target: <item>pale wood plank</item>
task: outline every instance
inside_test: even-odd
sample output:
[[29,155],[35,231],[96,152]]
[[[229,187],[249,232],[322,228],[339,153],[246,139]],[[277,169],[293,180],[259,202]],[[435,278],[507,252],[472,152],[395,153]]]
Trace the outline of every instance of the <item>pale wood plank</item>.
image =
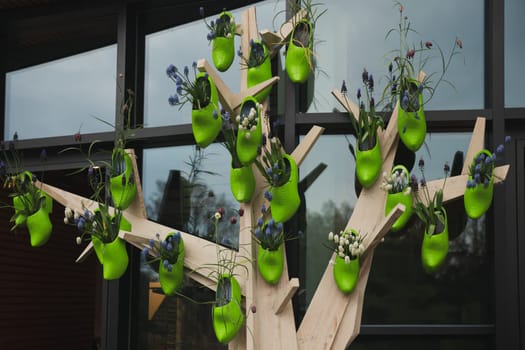
[[271,57],[274,57],[278,50],[290,40],[290,35],[292,34],[295,24],[307,16],[307,13],[305,9],[301,9],[286,22],[283,24],[278,32],[273,32],[266,29],[261,31],[260,34],[262,39],[271,52]]
[[476,154],[480,151],[484,149],[484,143],[486,122],[485,118],[481,117],[477,117],[476,121],[467,152],[465,157],[463,166],[461,174],[469,174],[469,168],[473,161]]
[[93,245],[94,244],[90,241],[76,260],[75,262],[78,263],[83,262],[92,252],[94,248]]
[[351,118],[353,117],[354,119],[359,120],[359,107],[352,101],[348,99],[346,95],[340,92],[340,90],[334,89],[333,88],[332,93],[332,94],[340,104],[344,107],[347,112],[352,113],[348,116]]
[[324,132],[325,128],[318,126],[313,126],[307,134],[299,144],[290,155],[296,162],[299,167],[305,158],[319,138],[323,132]]
[[276,315],[282,312],[286,306],[291,300],[291,299],[296,292],[299,287],[299,278],[293,278],[288,282],[287,289],[281,290],[279,295],[274,299],[274,311]]
[[135,199],[131,204],[126,210],[125,212],[129,212],[139,217],[147,218],[146,208],[144,201],[142,188],[140,174],[138,169],[136,155],[134,149],[126,149],[127,154],[131,157],[135,184],[137,189],[137,195]]
[[254,96],[269,86],[274,85],[279,81],[279,77],[275,76],[267,80],[249,88],[248,88],[233,96],[231,104],[231,107],[234,113],[237,114],[239,113],[239,109],[242,103],[246,97],[250,96]]
[[213,81],[216,87],[219,94],[219,99],[222,106],[231,113],[233,112],[232,102],[233,100],[233,94],[217,72],[205,59],[200,59],[197,64],[197,68],[201,71],[206,71]]

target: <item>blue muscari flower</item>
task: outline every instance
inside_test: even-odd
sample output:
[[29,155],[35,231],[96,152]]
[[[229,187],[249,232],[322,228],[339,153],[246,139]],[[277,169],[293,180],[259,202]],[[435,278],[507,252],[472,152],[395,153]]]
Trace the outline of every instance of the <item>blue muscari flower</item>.
[[266,228],[265,233],[267,236],[271,236],[271,230],[269,226],[267,227]]
[[175,79],[175,83],[177,87],[182,86],[182,77],[181,79],[178,75]]
[[173,238],[173,242],[176,244],[178,244],[180,241],[181,237],[181,233],[178,231],[171,237]]
[[212,19],[210,22],[210,27],[213,27],[211,28],[215,27],[215,23]]
[[274,162],[273,167],[274,170],[278,170],[279,166],[278,162]]
[[149,240],[149,246],[150,244],[151,248],[154,248],[155,244],[155,241],[152,239]]
[[240,48],[237,52],[237,55],[240,57],[242,57],[242,51]]
[[167,268],[169,264],[168,260],[164,259],[163,262],[164,267],[166,267]]
[[494,154],[496,153],[492,154],[492,161],[494,162],[496,159],[496,154]]
[[257,226],[261,227],[263,224],[263,219],[261,218],[259,218],[257,222]]
[[79,231],[82,231],[84,227],[85,223],[85,219],[82,217],[80,218],[79,219],[77,223],[77,227]]
[[214,110],[213,113],[213,118],[216,119],[218,118],[218,114],[216,110]]
[[226,111],[223,115],[223,119],[227,121],[230,120],[230,113]]
[[424,91],[423,90],[423,86],[424,87],[422,83],[419,83],[418,90],[420,92]]
[[423,177],[420,181],[420,185],[423,187],[426,186],[426,181]]
[[167,242],[166,241],[162,241],[161,243],[161,247],[164,249],[167,249]]
[[214,39],[214,34],[213,32],[209,32],[207,35],[207,40],[210,41]]
[[172,264],[168,264],[167,268],[168,272],[172,272],[173,266]]
[[83,214],[83,215],[85,219],[89,219],[90,217],[90,213],[88,209],[85,209],[84,213]]
[[283,225],[280,221],[277,225],[277,228],[279,232],[282,232],[283,230]]
[[479,162],[477,165],[476,163],[475,170],[474,168],[475,173],[479,173],[481,170],[481,165]]
[[183,93],[183,89],[181,85],[179,85],[178,87],[177,85],[176,91],[178,95],[182,95]]
[[193,69],[195,70],[197,67],[197,62],[195,61],[193,61],[192,66]]
[[504,150],[504,146],[502,144],[498,145],[498,146],[496,150],[496,153],[501,154],[502,154]]
[[169,105],[174,106],[178,104],[179,102],[179,100],[178,95],[173,95],[168,98]]
[[270,191],[266,190],[264,193],[264,197],[269,201],[273,200],[272,199],[272,195]]
[[189,73],[189,69],[188,66],[185,66],[184,69],[184,75],[187,77]]
[[276,184],[278,182],[279,178],[278,174],[274,174],[273,176],[273,180]]
[[504,142],[506,143],[510,143],[511,141],[511,136],[507,135],[506,137],[505,135],[505,139]]
[[166,74],[170,77],[176,76],[175,75],[177,71],[177,67],[172,64],[171,64],[167,67],[166,72]]
[[476,183],[481,183],[481,175],[479,173],[475,173],[474,176],[474,180],[475,178]]
[[489,183],[489,181],[490,180],[486,179],[484,181],[484,187],[488,187]]
[[173,249],[173,245],[171,243],[167,243],[166,248],[169,252],[170,251]]
[[264,204],[262,204],[261,209],[261,213],[265,214],[264,213],[266,212],[266,208]]
[[487,157],[485,160],[485,164],[488,165],[490,165],[492,162],[492,157]]
[[356,95],[358,100],[361,98],[361,90],[362,89],[358,88],[357,93]]
[[274,219],[270,219],[268,222],[268,227],[273,228],[275,224],[275,223]]
[[145,257],[146,256],[149,254],[149,249],[146,247],[144,247],[142,251],[142,253]]
[[405,91],[405,92],[401,100],[401,108],[403,109],[407,109],[409,101],[408,98],[408,91]]
[[484,160],[485,159],[485,155],[486,154],[483,153],[479,154],[478,159],[479,162],[480,160],[480,162]]

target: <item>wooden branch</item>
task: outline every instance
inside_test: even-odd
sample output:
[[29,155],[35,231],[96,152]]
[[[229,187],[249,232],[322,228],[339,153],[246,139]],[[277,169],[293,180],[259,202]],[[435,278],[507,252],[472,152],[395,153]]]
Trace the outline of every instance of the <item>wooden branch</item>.
[[136,187],[137,191],[137,195],[135,199],[125,211],[131,213],[136,216],[144,218],[147,218],[146,208],[144,202],[142,186],[137,163],[136,156],[134,149],[126,149],[127,154],[131,157],[132,163],[132,169],[134,176],[134,180]]
[[308,15],[305,9],[300,9],[292,18],[283,24],[278,32],[273,32],[266,29],[261,31],[260,34],[263,41],[271,52],[271,57],[274,57],[280,48],[288,42],[296,24]]
[[293,151],[290,156],[295,160],[298,166],[300,166],[304,159],[318,139],[325,130],[323,127],[317,126],[313,126],[297,147]]
[[340,104],[344,107],[347,112],[351,113],[350,117],[353,117],[352,116],[357,120],[359,120],[359,107],[338,90],[333,88],[332,93],[332,94]]
[[478,117],[475,124],[474,129],[472,133],[470,142],[464,162],[461,174],[468,174],[470,166],[474,160],[475,155],[480,151],[484,149],[485,126],[486,124],[485,118]]
[[233,94],[217,72],[204,58],[198,61],[197,67],[199,71],[206,71],[213,81],[216,87],[219,94],[219,99],[222,106],[232,114],[233,108],[232,106],[233,102]]
[[161,288],[160,282],[150,282],[149,285],[149,289],[148,312],[148,320],[152,320],[152,319],[162,304],[164,300],[167,297],[163,294],[155,293],[154,289],[158,289]]
[[274,309],[276,315],[280,314],[291,300],[291,299],[299,287],[299,278],[293,278],[288,282],[287,289],[281,290],[279,295],[275,297],[274,302]]

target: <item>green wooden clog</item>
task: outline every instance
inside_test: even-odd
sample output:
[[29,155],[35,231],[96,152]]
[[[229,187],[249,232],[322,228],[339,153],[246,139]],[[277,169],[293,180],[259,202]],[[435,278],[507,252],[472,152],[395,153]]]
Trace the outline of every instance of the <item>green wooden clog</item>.
[[296,162],[291,156],[284,154],[283,157],[284,161],[289,165],[290,173],[288,181],[281,186],[275,187],[271,187],[270,191],[272,198],[270,202],[270,206],[273,219],[277,222],[285,223],[287,221],[293,216],[298,209],[301,203],[298,190],[298,168]]
[[363,187],[368,188],[372,186],[378,178],[381,171],[382,161],[381,149],[379,144],[379,140],[376,135],[376,140],[375,144],[372,149],[364,150],[360,150],[359,145],[356,150],[356,172],[357,178],[359,182]]
[[136,197],[137,191],[136,183],[133,179],[133,171],[132,160],[129,154],[123,148],[114,148],[112,156],[112,162],[114,169],[120,175],[112,176],[110,179],[110,190],[113,201],[114,207],[123,210],[129,207]]
[[[179,289],[182,286],[184,274],[184,243],[181,236],[178,246],[179,252],[176,263],[175,261],[170,272],[167,267],[166,268],[162,262],[159,265],[159,280],[162,289],[165,295],[174,295]],[[173,236],[173,233],[168,236]]]
[[220,276],[218,283],[216,294],[216,302],[212,309],[212,317],[213,327],[217,340],[222,344],[227,344],[235,337],[243,325],[244,321],[244,316],[241,307],[241,288],[235,277],[225,274]]
[[240,108],[240,123],[242,123],[244,119],[248,118],[251,108],[255,109],[256,113],[255,119],[258,121],[254,130],[243,130],[239,126],[236,143],[236,150],[239,160],[243,165],[248,166],[255,160],[258,154],[258,149],[262,144],[262,131],[261,112],[258,106],[258,102],[254,97],[248,96],[244,100]]
[[192,113],[192,127],[193,135],[197,145],[202,148],[206,147],[214,141],[220,132],[222,127],[222,118],[220,112],[218,98],[218,93],[215,85],[210,76],[209,76],[204,71],[196,74],[196,85],[198,82],[206,85],[207,94],[210,98],[207,104],[203,106],[197,106],[195,101],[193,102]]
[[[212,42],[212,59],[215,67],[221,72],[226,71],[231,65],[234,59],[235,53],[234,43],[235,29],[235,25],[233,25],[230,33],[228,33],[232,35],[230,37],[220,36],[215,37]],[[218,15],[217,22],[221,21],[235,24],[234,23],[234,19],[231,13],[227,11],[225,11]]]
[[[472,187],[467,187],[464,194],[464,202],[465,210],[468,216],[473,219],[478,219],[488,210],[492,202],[494,187],[494,176],[493,171],[487,186],[483,183],[477,183]],[[474,158],[473,163],[475,163],[479,156],[483,154],[487,157],[492,157],[492,153],[487,150],[479,151]],[[469,176],[469,181],[475,183],[475,181],[472,176]]]
[[400,105],[398,100],[398,133],[401,140],[408,149],[415,152],[422,146],[425,140],[427,128],[426,120],[424,112],[423,103],[424,103],[422,94],[420,91],[418,95],[419,103],[419,109],[416,111],[405,111]]
[[433,273],[443,264],[448,254],[449,242],[448,221],[445,209],[442,210],[445,220],[444,227],[439,233],[435,233],[432,235],[428,235],[425,229],[421,250],[422,263],[424,270],[428,273]]
[[45,244],[49,239],[51,235],[52,229],[52,224],[49,215],[48,211],[42,206],[38,211],[33,214],[28,216],[26,222],[27,228],[29,232],[30,236],[30,242],[32,247],[39,247]]
[[270,284],[274,285],[278,283],[282,275],[284,266],[284,262],[283,245],[281,244],[276,250],[272,250],[266,249],[259,245],[257,263],[259,272],[265,281]]
[[302,20],[297,22],[291,35],[289,44],[286,52],[285,63],[286,72],[291,81],[295,83],[304,83],[308,78],[313,66],[312,61],[312,52],[313,34],[311,22],[307,20]]
[[230,175],[230,186],[233,197],[239,202],[246,203],[250,201],[253,195],[255,188],[256,183],[252,167],[250,165],[237,168],[231,168]]
[[[266,45],[259,40],[254,40],[250,52],[251,56],[255,50],[263,52],[264,56],[264,61],[260,64],[256,66],[252,67],[248,67],[247,72],[247,87],[249,88],[272,78],[271,63],[270,59]],[[269,86],[254,96],[259,103],[263,103],[271,92],[271,86]],[[247,60],[250,61],[250,58]]]
[[385,216],[389,214],[394,207],[398,204],[403,204],[405,207],[405,211],[401,215],[394,223],[391,228],[391,231],[396,232],[404,228],[406,224],[409,220],[413,212],[413,201],[411,193],[405,193],[406,187],[409,187],[409,173],[407,169],[402,165],[397,165],[392,169],[391,174],[398,172],[399,176],[404,176],[406,179],[406,186],[401,192],[395,193],[387,193],[385,209]]
[[334,279],[337,286],[340,291],[346,294],[351,293],[355,288],[357,284],[359,275],[360,265],[359,258],[351,259],[348,264],[346,263],[344,258],[343,258],[338,255],[336,255],[334,267],[333,272]]

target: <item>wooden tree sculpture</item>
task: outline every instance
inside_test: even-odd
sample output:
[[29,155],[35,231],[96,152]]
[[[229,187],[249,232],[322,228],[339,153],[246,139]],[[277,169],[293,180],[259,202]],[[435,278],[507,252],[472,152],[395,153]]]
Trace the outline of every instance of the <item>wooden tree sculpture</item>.
[[[386,192],[380,189],[379,180],[371,187],[361,191],[347,227],[367,234],[364,243],[366,250],[361,259],[361,266],[358,284],[352,294],[346,295],[339,291],[334,281],[331,264],[327,261],[327,267],[299,329],[296,329],[291,298],[299,286],[299,279],[289,277],[285,260],[284,271],[277,285],[269,285],[259,275],[256,264],[257,248],[252,232],[262,203],[265,184],[262,176],[256,175],[256,189],[251,202],[243,204],[244,214],[240,219],[238,256],[249,257],[245,267],[236,270],[244,299],[246,322],[244,329],[229,344],[230,349],[290,350],[295,349],[345,349],[359,333],[366,285],[375,249],[405,208],[399,204],[385,217]],[[213,267],[217,265],[216,247],[208,241],[181,231],[185,246],[184,264],[188,277],[213,290],[217,285],[210,277]],[[132,226],[132,232],[121,232],[120,237],[141,250],[158,232],[162,237],[171,232],[180,230],[147,220],[134,151],[127,150],[132,156],[139,195],[133,204],[123,213]],[[241,93],[233,94],[220,78],[218,74],[204,59],[198,63],[199,70],[207,72],[214,81],[219,92],[222,106],[233,115],[237,114],[244,97],[256,94],[277,81],[277,76],[252,88],[246,88],[246,70],[241,70]],[[461,175],[447,179],[447,185],[444,191],[444,202],[463,196],[468,174],[468,167],[477,151],[483,149],[485,120],[478,117]],[[390,172],[398,145],[397,108],[392,114],[385,132],[378,132],[383,161],[382,171]],[[81,212],[86,208],[93,210],[99,203],[42,183],[42,189],[65,207]],[[249,8],[242,14],[242,23],[237,29],[237,34],[241,35],[241,47],[246,56],[250,40],[258,37],[255,8]],[[281,33],[261,32],[262,39],[271,47],[287,42],[295,21],[299,20],[306,15],[302,10],[281,28]],[[291,155],[299,166],[322,132],[324,128],[314,126]],[[359,115],[357,107],[348,101],[337,91],[332,92],[345,109],[353,111],[354,117]],[[495,182],[501,182],[506,176],[509,166],[495,168]],[[428,182],[431,195],[444,183],[443,179]],[[83,260],[92,249],[90,244],[77,261]],[[261,115],[266,116],[266,104]],[[252,306],[256,306],[256,312],[252,312]]]

